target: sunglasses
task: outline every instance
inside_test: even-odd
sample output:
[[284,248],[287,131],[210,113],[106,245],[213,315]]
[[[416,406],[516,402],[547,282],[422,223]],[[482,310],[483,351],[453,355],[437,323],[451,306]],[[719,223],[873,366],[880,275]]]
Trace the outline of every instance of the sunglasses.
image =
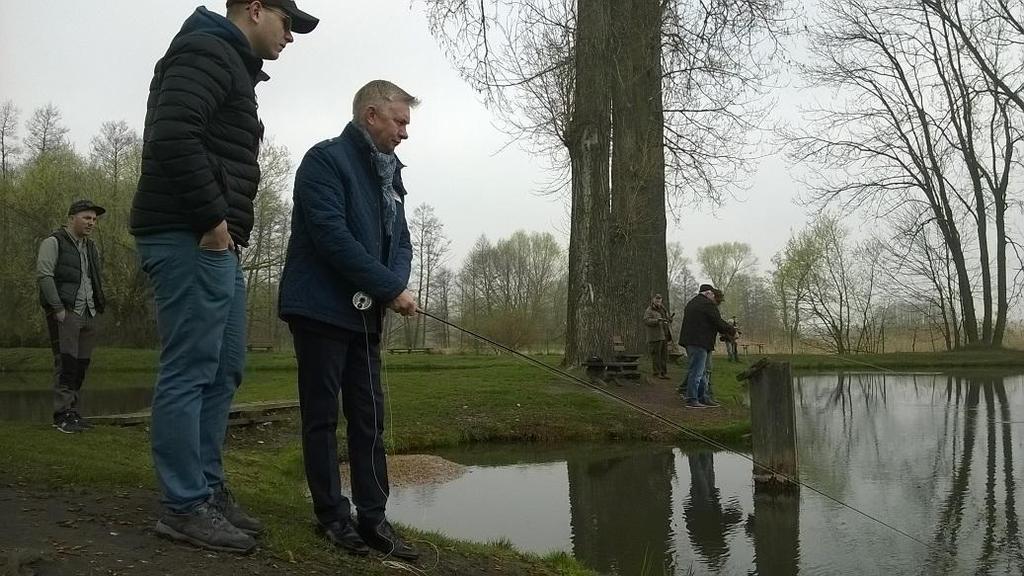
[[286,32],[292,32],[292,22],[291,17],[282,11],[273,7],[264,5],[264,9],[277,15],[281,18],[284,28]]

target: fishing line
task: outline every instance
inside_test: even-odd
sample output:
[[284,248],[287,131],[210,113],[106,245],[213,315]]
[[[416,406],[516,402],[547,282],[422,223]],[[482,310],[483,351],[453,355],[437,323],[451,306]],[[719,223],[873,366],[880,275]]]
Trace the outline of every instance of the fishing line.
[[[366,293],[358,292],[353,297],[353,304],[360,313],[364,328],[364,335],[368,372],[368,380],[371,403],[373,411],[373,438],[370,455],[371,469],[375,483],[385,500],[385,508],[390,493],[384,489],[380,483],[375,465],[374,453],[379,436],[377,424],[378,420],[374,390],[372,360],[370,352],[369,334],[365,316],[372,305],[372,301]],[[389,539],[391,550],[384,555],[384,561],[395,551],[395,543]],[[356,482],[353,474],[352,482]]]
[[[383,441],[378,433],[376,401],[374,392],[372,358],[370,354],[370,339],[366,316],[373,305],[373,299],[367,294],[360,291],[353,295],[352,302],[354,307],[359,311],[364,328],[364,339],[367,362],[369,389],[374,419],[374,434],[371,450],[370,460],[372,473],[376,484],[385,500],[385,507],[390,495],[389,491],[384,489],[379,480],[373,455],[378,440]],[[395,542],[388,539],[392,549],[384,555],[380,560],[383,566],[420,575],[424,575],[436,568],[440,560],[440,553],[438,547],[432,542],[425,540],[413,540],[413,542],[424,542],[430,545],[435,551],[435,560],[433,566],[425,570],[421,569],[410,563],[389,559],[394,552],[396,546]],[[387,382],[386,360],[383,355],[379,355],[381,359],[382,391],[387,403],[387,414],[392,414],[391,399]],[[387,420],[390,431],[392,445],[394,445],[393,418],[388,417]]]
[[721,443],[701,433],[691,429],[619,395],[563,370],[545,363],[495,341],[478,333],[438,317],[422,309],[417,309],[418,313],[469,335],[567,379],[615,400],[670,427],[679,431],[692,438],[705,443],[721,451],[727,452],[749,461],[757,468],[794,484],[805,488],[863,517],[887,528],[928,549],[955,557],[953,552],[926,542],[899,528],[867,512],[861,510],[827,493],[785,473],[779,472],[768,466],[755,461],[753,457],[736,451]]

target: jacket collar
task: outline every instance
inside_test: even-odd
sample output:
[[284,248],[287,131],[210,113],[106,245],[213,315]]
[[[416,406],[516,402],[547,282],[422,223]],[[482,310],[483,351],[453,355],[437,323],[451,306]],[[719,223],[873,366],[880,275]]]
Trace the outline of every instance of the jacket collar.
[[[341,137],[352,142],[361,156],[369,160],[372,156],[373,150],[367,136],[362,128],[353,121],[350,121],[343,130]],[[395,153],[397,164],[397,170],[400,170],[406,166]]]

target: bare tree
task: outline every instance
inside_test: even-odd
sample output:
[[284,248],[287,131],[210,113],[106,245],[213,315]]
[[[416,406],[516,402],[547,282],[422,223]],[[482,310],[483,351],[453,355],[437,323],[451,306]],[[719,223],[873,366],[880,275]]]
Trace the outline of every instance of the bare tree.
[[137,133],[124,121],[105,121],[101,126],[99,134],[93,137],[91,144],[91,158],[93,163],[101,169],[114,188],[118,188],[123,181],[130,180],[134,182],[139,168],[133,162],[139,159],[141,140]]
[[[450,241],[444,233],[444,225],[437,216],[433,207],[428,204],[421,204],[415,208],[409,224],[412,244],[414,248],[413,259],[413,266],[417,280],[417,303],[426,310],[432,311],[431,298],[436,290],[433,283],[445,260],[450,247]],[[416,317],[416,333],[418,334],[419,346],[426,347],[427,337],[427,324],[425,316],[420,315]]]
[[525,137],[553,161],[553,168],[570,175],[571,217],[566,344],[566,362],[572,364],[609,350],[611,333],[623,335],[629,344],[638,345],[641,339],[634,313],[620,303],[638,301],[637,295],[667,291],[665,241],[665,143],[670,140],[669,164],[677,190],[692,189],[709,196],[737,182],[735,167],[744,165],[747,137],[757,118],[751,113],[758,89],[771,70],[764,65],[774,53],[774,35],[781,3],[773,0],[692,4],[680,2],[587,0],[542,0],[461,2],[457,0],[426,0],[432,30],[468,82],[485,94],[486,102],[502,115],[514,137]]
[[677,242],[668,242],[667,247],[667,266],[669,287],[668,294],[664,295],[666,307],[670,309],[681,308],[690,296],[696,293],[698,284],[691,268],[692,263],[689,257],[687,257],[681,244]]
[[285,258],[289,231],[290,208],[286,195],[291,191],[293,167],[289,151],[285,146],[276,144],[273,138],[266,138],[261,143],[259,155],[261,174],[257,193],[253,202],[254,222],[249,244],[242,253],[242,267],[246,276],[247,305],[247,323],[250,339],[275,344],[280,334],[280,326],[277,320],[277,289]]
[[[908,203],[928,216],[923,222],[938,229],[955,271],[966,345],[1001,345],[1009,292],[1006,267],[1007,233],[1005,222],[1009,178],[1018,170],[1013,154],[1021,135],[1022,117],[1007,105],[1007,97],[967,58],[960,38],[926,3],[904,0],[895,4],[878,0],[828,1],[823,5],[821,21],[815,24],[811,44],[816,62],[803,70],[812,83],[834,89],[843,97],[836,105],[811,111],[812,127],[794,136],[794,159],[817,164],[816,176],[807,178],[816,192],[812,200],[867,211],[886,221]],[[974,296],[981,298],[979,315]],[[988,251],[995,244],[995,259]],[[997,231],[989,232],[992,221]],[[994,264],[996,281],[991,281]]]
[[550,330],[561,332],[561,310],[555,303],[564,293],[565,254],[551,234],[518,231],[508,238],[499,240],[493,244],[481,238],[466,257],[459,275],[461,294],[459,305],[462,320],[465,325],[488,334],[513,347],[530,347],[550,341]]
[[66,135],[69,130],[61,124],[61,114],[58,108],[51,103],[35,110],[32,116],[26,123],[26,129],[27,133],[23,141],[33,159],[41,158],[50,153],[67,148],[68,144]]
[[727,292],[735,279],[740,274],[752,270],[757,264],[757,260],[748,244],[739,242],[726,242],[698,248],[697,259],[705,276],[718,288]]
[[795,353],[795,343],[799,339],[802,322],[802,312],[806,306],[811,287],[811,275],[818,266],[822,255],[818,246],[807,233],[803,232],[790,237],[784,249],[773,257],[774,270],[772,274],[772,290],[780,315],[780,319],[788,337],[790,353]]
[[12,172],[15,162],[21,151],[17,143],[18,139],[17,130],[20,112],[11,100],[6,100],[0,107],[0,178],[7,180]]

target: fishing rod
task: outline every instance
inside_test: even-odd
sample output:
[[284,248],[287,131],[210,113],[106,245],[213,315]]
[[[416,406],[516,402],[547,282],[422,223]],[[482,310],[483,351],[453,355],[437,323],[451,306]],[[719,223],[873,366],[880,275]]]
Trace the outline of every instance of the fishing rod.
[[749,461],[757,468],[794,484],[805,488],[867,519],[885,527],[928,549],[955,557],[954,551],[928,543],[897,527],[800,480],[787,474],[775,470],[771,467],[756,461],[753,457],[736,451],[717,441],[611,391],[559,368],[543,362],[476,332],[434,315],[425,310],[417,308],[417,313],[460,331],[502,350],[510,353],[546,370],[617,401],[670,427],[696,440]]

